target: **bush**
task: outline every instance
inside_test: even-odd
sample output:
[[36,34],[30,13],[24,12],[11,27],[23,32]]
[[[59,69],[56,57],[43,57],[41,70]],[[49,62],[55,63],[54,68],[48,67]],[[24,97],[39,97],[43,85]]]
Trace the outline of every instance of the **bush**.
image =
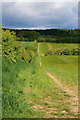
[[38,32],[34,31],[26,31],[23,35],[23,37],[29,39],[31,41],[36,40],[34,39],[38,40],[37,39],[40,34]]
[[80,49],[78,48],[77,48],[70,50],[67,48],[60,48],[56,49],[54,51],[50,50],[48,50],[45,54],[45,56],[52,55],[80,55]]
[[78,48],[74,48],[76,49],[71,50],[71,54],[74,55],[80,55],[80,49]]
[[33,56],[33,52],[31,51],[36,51],[35,44],[36,44],[36,40],[34,43],[34,46],[32,46],[31,50],[30,47],[28,51],[26,47],[25,49],[20,42],[16,41],[18,39],[15,34],[14,32],[10,32],[9,30],[4,31],[3,29],[2,34],[2,53],[4,57],[6,57],[10,60],[15,62],[19,59],[26,60],[24,61],[30,62],[33,57],[31,56]]
[[37,41],[40,42],[45,42],[45,38],[41,36],[39,36]]

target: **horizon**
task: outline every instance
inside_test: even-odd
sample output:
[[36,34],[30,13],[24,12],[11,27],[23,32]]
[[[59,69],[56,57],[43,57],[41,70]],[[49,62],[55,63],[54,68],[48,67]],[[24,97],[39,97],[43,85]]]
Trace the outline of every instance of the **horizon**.
[[17,30],[15,29],[20,30],[49,30],[53,29],[66,30],[71,30],[80,29],[80,28],[68,28],[70,29],[66,28],[68,29],[60,28],[12,28],[6,27],[2,27],[2,29],[12,29]]

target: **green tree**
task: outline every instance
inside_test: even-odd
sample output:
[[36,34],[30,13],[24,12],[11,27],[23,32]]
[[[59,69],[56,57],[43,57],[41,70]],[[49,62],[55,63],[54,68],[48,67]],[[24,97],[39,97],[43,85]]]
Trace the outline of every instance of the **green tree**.
[[34,31],[26,31],[23,35],[24,38],[28,38],[28,40],[33,41],[33,40],[37,40],[40,34],[38,32]]
[[8,30],[4,31],[3,29],[2,31],[2,54],[5,58],[6,57],[12,61],[16,62],[17,59],[22,59],[26,60],[28,56],[27,52],[22,46],[22,44],[17,41],[16,42],[17,38],[14,32],[13,31],[11,32]]

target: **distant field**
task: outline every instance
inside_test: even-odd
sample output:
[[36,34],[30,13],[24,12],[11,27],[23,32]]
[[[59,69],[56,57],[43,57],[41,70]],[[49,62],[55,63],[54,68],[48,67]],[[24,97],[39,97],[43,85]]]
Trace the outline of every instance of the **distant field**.
[[55,50],[57,48],[65,48],[66,47],[70,49],[77,48],[78,46],[78,44],[65,44],[61,43],[63,44],[57,43],[40,43],[40,54],[44,54],[48,49]]
[[28,46],[33,45],[34,42],[21,42],[24,47]]
[[[65,84],[66,84],[73,89],[78,86],[78,56],[76,55],[77,56],[67,55],[60,56],[58,55],[51,55],[49,56],[41,56],[41,60],[42,64],[46,70],[56,77],[56,78],[60,79],[61,82]],[[40,55],[44,54],[48,49],[54,49],[62,47],[60,48],[62,48],[66,47],[70,49],[78,47],[78,44],[62,44],[46,43],[40,43]]]

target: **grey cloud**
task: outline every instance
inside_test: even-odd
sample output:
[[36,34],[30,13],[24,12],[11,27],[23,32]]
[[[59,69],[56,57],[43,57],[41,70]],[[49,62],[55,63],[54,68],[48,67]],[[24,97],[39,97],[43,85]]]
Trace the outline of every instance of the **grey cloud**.
[[47,28],[51,27],[52,28],[56,27],[59,28],[76,28],[77,26],[77,18],[78,20],[77,11],[78,11],[77,8],[77,3],[73,2],[74,3],[62,2],[63,3],[56,2],[48,3],[50,2],[46,2],[38,3],[40,2],[29,3],[25,2],[23,3],[15,2],[11,3],[7,2],[9,3],[3,3],[3,8],[2,17],[3,27],[11,27],[30,28],[37,27],[41,28],[42,27]]

